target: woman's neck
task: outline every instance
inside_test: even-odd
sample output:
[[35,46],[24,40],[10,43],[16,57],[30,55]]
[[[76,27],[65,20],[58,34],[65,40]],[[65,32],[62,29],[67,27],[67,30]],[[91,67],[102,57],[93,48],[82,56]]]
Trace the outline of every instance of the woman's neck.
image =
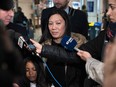
[[59,39],[54,39],[52,40],[56,43],[60,43],[61,42],[61,38]]

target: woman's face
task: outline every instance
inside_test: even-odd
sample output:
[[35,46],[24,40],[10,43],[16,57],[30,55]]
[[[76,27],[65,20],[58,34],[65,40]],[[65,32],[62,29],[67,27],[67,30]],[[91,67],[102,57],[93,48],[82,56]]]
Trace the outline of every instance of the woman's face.
[[48,27],[51,34],[54,39],[61,39],[65,32],[65,22],[63,18],[58,14],[53,14],[55,15],[52,15],[49,19]]
[[26,67],[26,74],[27,78],[31,81],[36,81],[37,76],[37,72],[35,67],[33,63],[30,61],[31,62],[27,62]]
[[108,0],[109,6],[107,14],[108,15],[111,22],[116,22],[116,0]]

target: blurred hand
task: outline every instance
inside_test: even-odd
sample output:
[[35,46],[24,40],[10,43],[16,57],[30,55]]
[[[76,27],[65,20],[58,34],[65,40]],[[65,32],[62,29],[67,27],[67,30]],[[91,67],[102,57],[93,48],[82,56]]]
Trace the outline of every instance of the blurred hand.
[[76,54],[80,56],[82,60],[86,61],[88,58],[92,58],[91,54],[89,52],[80,50],[81,51],[76,52],[78,53]]
[[13,83],[13,87],[20,87],[17,83]]
[[36,52],[39,53],[41,53],[42,47],[42,45],[35,41],[31,39],[30,40],[36,48]]
[[105,61],[103,62],[105,62],[104,71],[104,87],[116,87],[116,37],[113,43],[109,43],[106,47],[105,53],[104,56]]

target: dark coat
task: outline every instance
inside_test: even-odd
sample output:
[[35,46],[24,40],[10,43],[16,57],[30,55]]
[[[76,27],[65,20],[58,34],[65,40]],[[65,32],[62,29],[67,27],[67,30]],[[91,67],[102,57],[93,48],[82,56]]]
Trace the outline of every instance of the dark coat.
[[[83,87],[83,81],[85,73],[84,70],[84,61],[83,61],[79,58],[77,58],[76,52],[71,52],[67,51],[59,45],[52,46],[53,49],[50,49],[52,48],[46,45],[44,46],[43,47],[42,53],[41,55],[47,58],[48,58],[48,59],[47,63],[51,71],[55,77],[59,82],[62,86],[63,87]],[[53,80],[48,71],[48,76],[47,80],[55,85],[55,87],[59,87],[57,83]],[[65,72],[65,63],[67,66],[67,71],[65,75]],[[51,55],[52,54],[54,55]],[[65,55],[66,54],[68,55]]]
[[102,31],[101,31],[99,35],[94,39],[89,41],[85,44],[83,44],[80,48],[80,49],[88,51],[92,56],[92,57],[97,59],[101,61],[102,61],[103,54],[104,48],[104,43],[106,39],[107,41],[106,30]]
[[[88,51],[92,56],[94,58],[100,61],[103,61],[103,58],[104,54],[103,56],[105,45],[106,47],[105,43],[106,45],[106,41],[109,41],[106,33],[106,30],[102,31],[101,31],[99,35],[97,35],[99,36],[94,39],[90,41],[85,44],[83,44],[80,48],[80,49]],[[98,84],[98,83],[87,77],[84,83],[84,87],[95,87],[100,84]]]
[[10,22],[7,26],[8,31],[10,29],[11,29],[15,31],[16,32],[20,33],[24,38],[28,38],[28,33],[26,29],[26,27],[21,26],[17,24],[13,23]]
[[[88,27],[89,29],[88,24],[87,15],[83,12],[79,10],[74,10],[74,9],[69,7],[69,15],[68,13],[71,24],[71,31],[77,33],[79,33],[83,35],[87,38],[88,38]],[[51,7],[53,8],[48,8],[43,10],[42,13],[41,20],[41,24],[42,34],[46,28],[46,21],[50,13],[55,9],[57,8],[55,7]]]
[[21,75],[22,67],[22,57],[18,51],[14,46],[12,43],[11,39],[9,38],[8,34],[5,29],[5,26],[1,20],[0,21],[0,87],[12,87],[12,84],[14,80],[14,79],[18,78],[16,77]]
[[[47,58],[47,62],[48,66],[50,69],[52,73],[57,80],[62,86],[63,87],[83,87],[83,84],[85,76],[86,76],[84,66],[85,62],[79,58],[77,58],[77,56],[76,51],[69,51],[63,48],[61,45],[54,42],[50,40],[47,41],[46,40],[44,44],[48,44],[52,46],[44,45],[43,45],[42,49],[41,56]],[[49,84],[53,83],[56,86],[54,87],[59,87],[59,86],[53,79],[47,69],[47,77],[48,75],[47,79]],[[67,69],[65,73],[65,70],[65,65],[67,65]]]
[[31,51],[30,53],[28,49],[27,51],[27,49],[23,47],[24,48],[20,48],[18,45],[18,37],[14,34],[17,33],[18,33],[22,35],[24,39],[28,42],[29,40],[28,34],[26,28],[26,27],[21,26],[17,24],[11,23],[10,23],[6,26],[7,28],[7,30],[15,30],[11,33],[10,31],[10,37],[13,41],[14,47],[15,45],[17,49],[18,47],[19,53],[20,51],[23,57],[24,58],[25,58],[30,55],[31,55]]

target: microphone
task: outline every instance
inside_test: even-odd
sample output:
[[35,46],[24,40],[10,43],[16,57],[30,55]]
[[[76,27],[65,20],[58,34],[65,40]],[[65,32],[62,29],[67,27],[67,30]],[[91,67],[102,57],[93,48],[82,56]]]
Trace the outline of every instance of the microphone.
[[20,48],[23,48],[24,47],[28,49],[29,51],[34,52],[35,52],[36,48],[29,40],[27,41],[22,37],[24,36],[19,36],[18,39],[18,44]]
[[81,51],[76,47],[77,43],[76,40],[69,36],[64,36],[61,41],[61,45],[65,48],[71,51],[76,50],[77,51]]
[[18,41],[18,46],[21,48],[23,48],[23,46],[28,46],[27,42],[25,40],[22,36],[19,36]]
[[28,39],[26,39],[19,33],[14,31],[14,30],[11,29],[7,31],[10,37],[14,39],[18,46],[22,49],[25,47],[26,48],[30,51],[33,51],[34,52],[36,48],[35,47],[30,41],[28,37]]

